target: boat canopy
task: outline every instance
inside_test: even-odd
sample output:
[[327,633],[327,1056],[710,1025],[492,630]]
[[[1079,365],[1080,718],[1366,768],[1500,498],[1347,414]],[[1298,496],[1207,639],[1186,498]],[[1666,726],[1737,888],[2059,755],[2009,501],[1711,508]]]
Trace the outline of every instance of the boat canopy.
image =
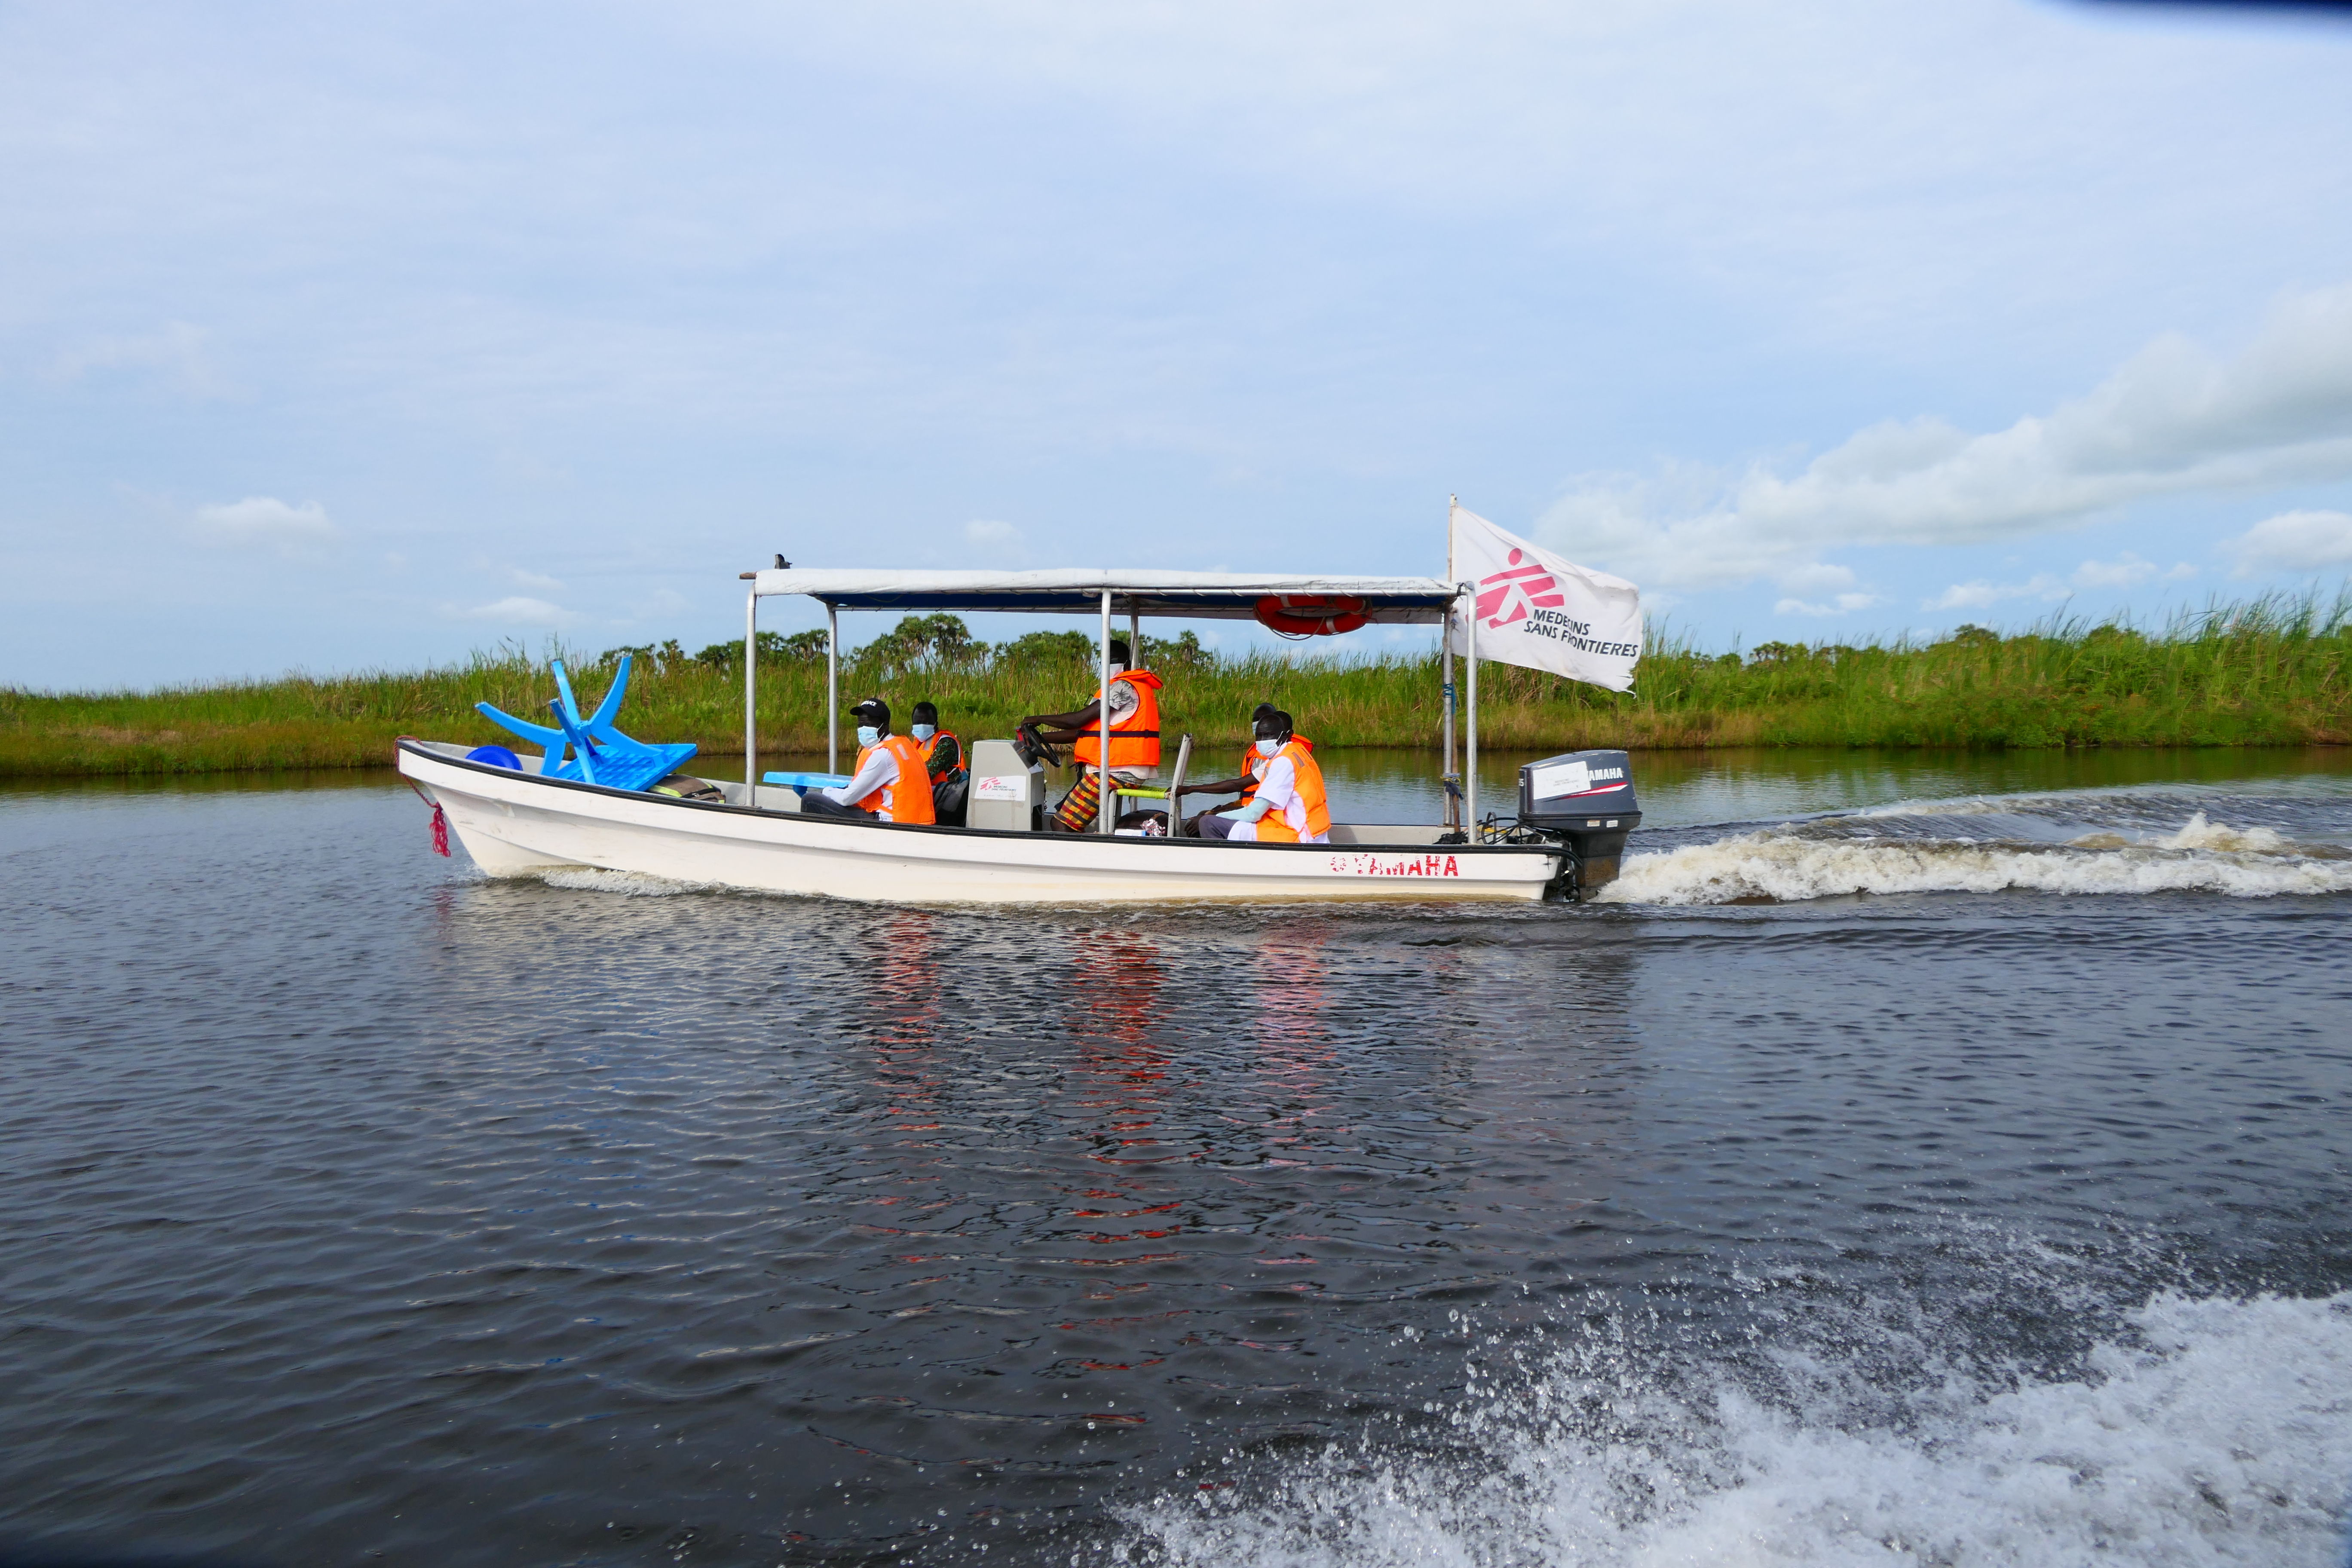
[[763,570],[751,574],[754,597],[806,595],[835,609],[1101,614],[1107,591],[1118,615],[1252,619],[1264,597],[1325,596],[1360,600],[1365,620],[1383,624],[1442,624],[1460,590],[1433,578],[1148,571],[1066,568],[1024,572],[821,570]]

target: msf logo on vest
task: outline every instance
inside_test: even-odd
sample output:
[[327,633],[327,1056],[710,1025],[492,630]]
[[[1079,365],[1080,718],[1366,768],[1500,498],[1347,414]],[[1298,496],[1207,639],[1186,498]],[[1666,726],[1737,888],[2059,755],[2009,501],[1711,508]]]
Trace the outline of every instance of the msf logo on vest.
[[1525,552],[1514,547],[1508,553],[1507,569],[1480,579],[1474,612],[1490,628],[1498,628],[1528,618],[1537,609],[1558,609],[1566,603],[1549,569],[1538,563],[1522,563]]

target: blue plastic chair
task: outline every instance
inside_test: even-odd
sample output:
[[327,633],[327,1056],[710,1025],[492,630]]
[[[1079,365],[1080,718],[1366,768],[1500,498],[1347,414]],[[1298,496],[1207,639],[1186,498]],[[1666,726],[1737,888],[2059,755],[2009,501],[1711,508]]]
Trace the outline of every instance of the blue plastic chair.
[[542,748],[541,776],[639,792],[677,770],[698,750],[694,742],[647,744],[619,731],[614,721],[625,697],[634,656],[623,655],[611,689],[593,714],[583,720],[562,660],[551,660],[560,695],[549,704],[558,722],[554,728],[520,720],[484,701],[476,705],[479,712],[520,738]]

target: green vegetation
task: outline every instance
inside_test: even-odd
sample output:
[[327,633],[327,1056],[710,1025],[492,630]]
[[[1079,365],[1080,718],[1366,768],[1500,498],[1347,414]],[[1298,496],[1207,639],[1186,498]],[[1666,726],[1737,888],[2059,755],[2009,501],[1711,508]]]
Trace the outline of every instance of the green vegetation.
[[[1773,745],[1982,748],[2352,743],[2352,594],[2333,599],[2268,597],[2184,614],[2158,631],[2060,620],[2012,637],[1971,626],[1934,644],[1851,647],[1768,643],[1747,654],[1707,655],[1669,637],[1654,637],[1635,694],[1612,694],[1528,669],[1482,667],[1482,744],[1530,752],[1599,744],[1657,748]],[[513,646],[446,668],[97,694],[53,694],[0,688],[0,775],[145,773],[384,764],[399,734],[486,742],[508,738],[471,707],[483,700],[524,718],[544,715],[553,687],[544,658]],[[1162,727],[1219,749],[1244,743],[1250,707],[1270,698],[1322,746],[1436,744],[1441,710],[1434,659],[1217,658],[1189,636],[1147,647],[1147,662],[1167,679]],[[1080,706],[1093,690],[1095,647],[1087,632],[1036,633],[991,648],[951,615],[911,617],[844,660],[844,701],[879,690],[901,710],[928,697],[964,737],[1007,735],[1023,714]],[[740,642],[688,654],[674,641],[640,647],[623,722],[643,739],[694,740],[709,754],[740,753]],[[762,752],[822,750],[825,676],[822,633],[762,637],[759,689]],[[591,659],[571,655],[583,701],[594,701],[621,650]]]

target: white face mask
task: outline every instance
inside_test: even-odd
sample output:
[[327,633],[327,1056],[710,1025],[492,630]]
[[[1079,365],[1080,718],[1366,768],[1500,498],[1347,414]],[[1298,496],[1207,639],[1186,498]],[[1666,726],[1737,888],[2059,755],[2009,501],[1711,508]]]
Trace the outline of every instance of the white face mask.
[[935,726],[923,723],[916,723],[911,726],[912,737],[919,741],[929,741],[937,731]]
[[1256,751],[1260,755],[1271,758],[1280,751],[1282,742],[1276,739],[1260,739],[1255,742]]
[[877,743],[881,737],[881,732],[877,727],[870,725],[860,725],[856,732],[858,741],[861,746],[871,746]]

